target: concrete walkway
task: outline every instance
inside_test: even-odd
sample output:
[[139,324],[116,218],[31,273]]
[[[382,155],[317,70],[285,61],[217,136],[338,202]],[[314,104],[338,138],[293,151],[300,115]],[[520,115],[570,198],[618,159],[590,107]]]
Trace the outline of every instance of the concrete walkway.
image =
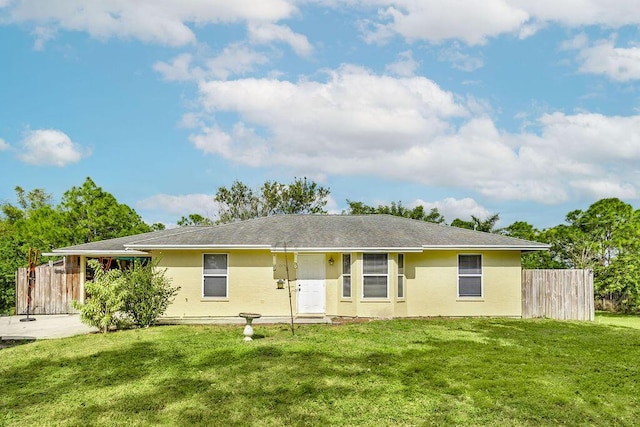
[[[0,340],[27,340],[60,338],[97,332],[97,328],[90,327],[81,323],[79,314],[62,314],[58,315],[34,315],[35,321],[21,322],[26,316],[0,316]],[[192,317],[190,318],[159,318],[159,324],[245,324],[245,319],[238,317]],[[314,317],[296,317],[294,321],[296,324],[331,323],[331,319],[324,316]],[[261,324],[273,324],[282,323],[286,324],[290,322],[290,317],[263,317],[253,321],[254,325]]]
[[60,315],[35,315],[30,317],[35,318],[35,321],[23,322],[19,321],[27,316],[24,315],[18,316],[0,316],[0,339],[5,340],[12,339],[43,339],[60,338],[96,332],[97,328],[88,327],[80,322],[80,316],[77,314],[62,314]]

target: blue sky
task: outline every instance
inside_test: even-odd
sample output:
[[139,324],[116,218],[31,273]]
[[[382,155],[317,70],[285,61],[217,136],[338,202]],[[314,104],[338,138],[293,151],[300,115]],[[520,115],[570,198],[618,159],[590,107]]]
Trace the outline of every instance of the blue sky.
[[626,0],[467,0],[233,0],[104,0],[0,0],[0,200],[14,202],[14,187],[43,188],[58,200],[63,192],[90,176],[97,184],[137,210],[147,222],[175,223],[181,216],[194,212],[216,218],[213,195],[219,186],[229,186],[237,179],[257,188],[266,180],[289,182],[295,177],[308,177],[331,189],[330,212],[342,212],[348,199],[374,205],[400,201],[407,206],[438,207],[448,220],[500,213],[502,227],[521,219],[543,228],[561,223],[566,213],[605,197],[618,197],[637,207],[640,194],[640,30],[640,8]]

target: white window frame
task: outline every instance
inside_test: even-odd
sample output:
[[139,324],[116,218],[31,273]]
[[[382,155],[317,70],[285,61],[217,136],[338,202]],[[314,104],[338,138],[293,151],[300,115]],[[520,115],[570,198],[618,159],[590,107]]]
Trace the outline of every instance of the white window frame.
[[[341,260],[342,264],[341,265],[342,270],[341,293],[341,298],[350,300],[352,297],[353,291],[352,287],[353,283],[351,269],[352,271],[351,257],[351,253],[346,253],[341,255]],[[344,281],[347,276],[349,279],[349,294],[345,295]],[[346,274],[344,268],[346,259],[344,259],[348,257],[349,270]]]
[[[397,256],[397,269],[398,267],[397,275],[397,291],[396,296],[398,300],[404,300],[406,295],[406,290],[405,269],[406,261],[405,257],[403,253],[399,253]],[[402,268],[401,265],[400,260],[402,260]],[[400,294],[400,290],[402,290],[402,295]]]
[[[362,291],[361,295],[363,300],[388,300],[390,295],[389,290],[389,262],[390,258],[388,253],[362,253]],[[386,285],[386,295],[383,297],[369,297],[365,296],[365,277],[385,277]],[[384,255],[386,258],[386,273],[383,274],[379,273],[365,273],[365,257],[368,255]]]
[[[203,299],[213,299],[224,300],[228,299],[229,291],[229,253],[203,253],[202,258],[202,289],[201,293]],[[221,255],[225,256],[226,262],[225,274],[218,273],[214,274],[209,273],[205,273],[205,257],[208,255]],[[225,277],[225,296],[215,296],[205,295],[205,279],[208,277]]]
[[[468,254],[458,254],[457,257],[458,270],[457,281],[457,294],[458,298],[483,298],[484,294],[483,266],[483,258],[482,254]],[[460,279],[466,277],[480,277],[480,295],[460,295]],[[480,261],[480,273],[466,274],[460,273],[460,258],[464,256],[472,256],[479,257]]]

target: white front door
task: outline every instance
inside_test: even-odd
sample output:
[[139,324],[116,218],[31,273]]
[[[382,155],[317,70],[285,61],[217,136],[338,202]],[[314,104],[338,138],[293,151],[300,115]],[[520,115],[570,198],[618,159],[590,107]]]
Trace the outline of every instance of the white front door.
[[325,255],[307,254],[298,255],[297,288],[297,310],[299,314],[325,314],[325,309],[326,294],[325,285]]

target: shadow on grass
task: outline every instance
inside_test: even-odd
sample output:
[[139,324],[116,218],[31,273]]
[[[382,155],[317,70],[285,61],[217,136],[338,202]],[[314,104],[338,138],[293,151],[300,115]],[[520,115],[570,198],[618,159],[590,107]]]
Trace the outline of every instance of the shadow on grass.
[[[1,371],[0,388],[6,392],[0,400],[0,412],[10,413],[29,424],[246,425],[281,425],[516,424],[521,425],[590,423],[623,425],[638,414],[637,384],[640,378],[635,362],[640,355],[640,340],[602,328],[544,321],[530,322],[485,319],[476,321],[421,321],[305,328],[293,338],[272,327],[257,342],[245,344],[233,329],[189,328],[149,330],[113,338],[103,350],[70,352],[58,357],[36,357]],[[626,354],[607,354],[611,347],[626,350]],[[46,419],[35,418],[34,412],[46,415]],[[70,346],[81,343],[67,340]]]
[[0,339],[0,349],[13,347],[26,344],[32,343],[36,341],[36,339],[34,338],[27,338],[19,339],[7,338],[5,339]]

